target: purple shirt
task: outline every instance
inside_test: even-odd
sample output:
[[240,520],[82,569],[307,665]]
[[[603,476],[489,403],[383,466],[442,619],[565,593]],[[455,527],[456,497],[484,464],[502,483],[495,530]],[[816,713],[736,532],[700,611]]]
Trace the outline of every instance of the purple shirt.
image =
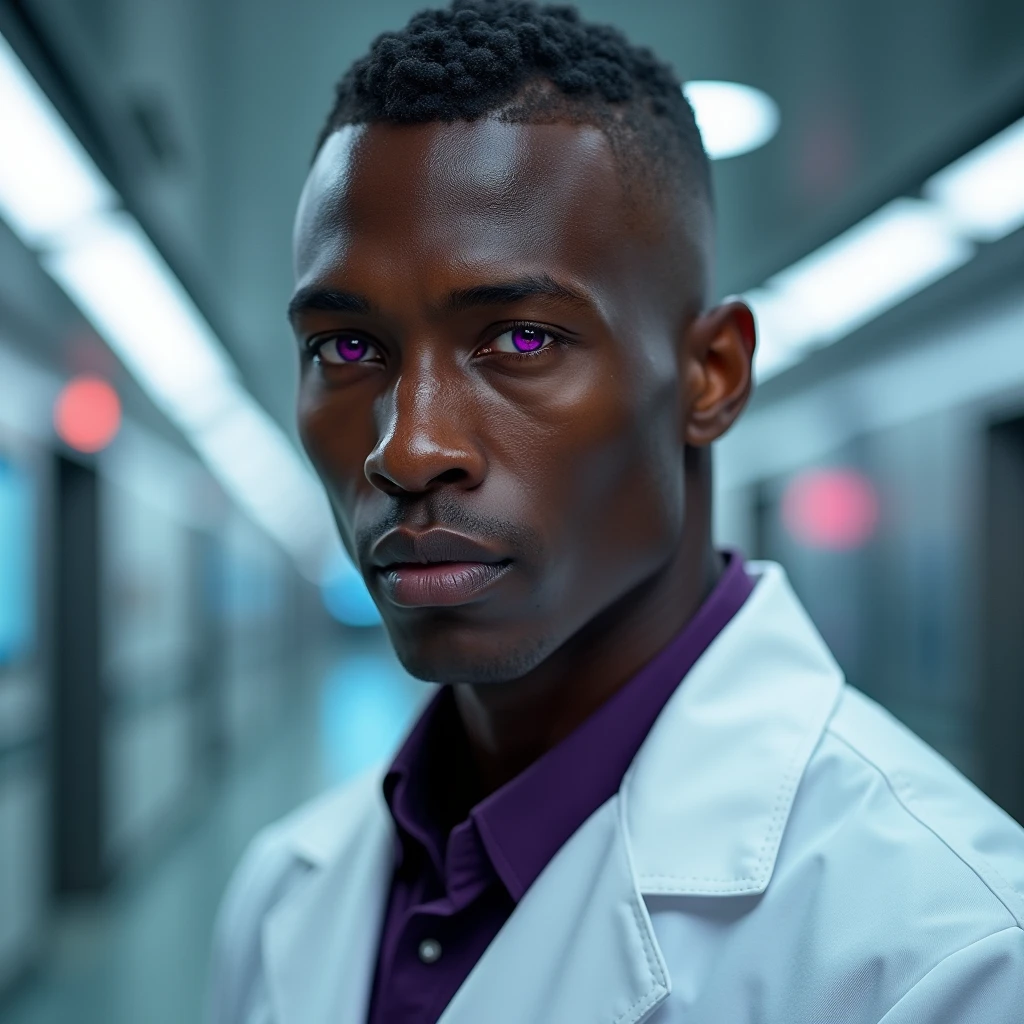
[[471,756],[450,687],[443,687],[425,710],[398,753],[384,782],[384,793],[397,829],[396,862],[382,933],[368,1019],[370,1024],[433,1024],[541,871],[578,827],[619,789],[623,776],[661,710],[687,672],[744,603],[754,585],[737,553],[727,553],[728,565],[712,593],[680,633],[639,672],[552,749],[492,794],[475,803]]

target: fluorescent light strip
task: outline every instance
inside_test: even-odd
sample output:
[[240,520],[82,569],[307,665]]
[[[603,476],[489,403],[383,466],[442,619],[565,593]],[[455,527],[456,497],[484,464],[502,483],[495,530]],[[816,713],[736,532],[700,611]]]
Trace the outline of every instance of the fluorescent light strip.
[[0,214],[29,246],[37,247],[58,233],[115,204],[117,196],[87,154],[81,144],[14,53],[4,38],[0,35]]
[[801,360],[812,349],[836,341],[966,263],[975,253],[975,242],[993,242],[1024,226],[1024,122],[1023,118],[929,179],[922,188],[923,200],[898,199],[745,296],[757,316],[759,335],[754,372],[763,381]]
[[860,223],[774,277],[746,296],[758,319],[760,354],[755,355],[755,371],[760,381],[776,375],[806,356],[812,349],[835,342],[968,262],[975,253],[975,244],[958,230],[938,206],[922,200],[901,198],[886,205]]
[[829,343],[849,333],[972,258],[974,246],[956,233],[932,205],[913,199],[897,199],[767,282],[767,288],[784,297],[787,307],[800,310],[808,344]]
[[319,484],[295,457],[294,450],[274,421],[247,393],[239,388],[234,404],[213,423],[194,435],[196,446],[208,463],[223,477],[243,486],[249,503],[264,510],[262,517],[279,520],[279,530],[295,530],[300,535],[310,529],[309,517],[305,514],[310,508],[320,513],[325,502]]
[[766,286],[752,291],[743,296],[755,315],[757,326],[757,342],[754,358],[754,372],[758,380],[764,380],[783,371],[800,360],[811,336],[805,329],[805,322],[786,301],[786,297]]
[[183,433],[237,503],[290,553],[309,577],[317,579],[323,555],[333,549],[333,525],[321,487],[284,433],[245,390],[219,340],[137,221],[117,206],[119,198],[5,40],[0,35],[0,214],[28,246],[39,251],[42,264],[83,312],[152,400]]
[[939,206],[960,230],[979,241],[993,242],[1024,225],[1024,117],[930,179],[923,188],[924,196]]
[[217,414],[236,373],[217,340],[187,294],[136,221],[125,212],[97,216],[86,228],[70,233],[59,247],[41,257],[43,265],[85,314],[140,383],[169,417],[188,431],[200,428]]

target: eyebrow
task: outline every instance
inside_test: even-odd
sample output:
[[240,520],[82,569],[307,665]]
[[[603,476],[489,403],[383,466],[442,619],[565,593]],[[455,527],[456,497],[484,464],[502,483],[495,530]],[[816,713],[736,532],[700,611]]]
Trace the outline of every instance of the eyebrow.
[[[435,309],[442,314],[451,314],[479,307],[514,304],[528,298],[539,297],[554,298],[589,310],[591,305],[585,296],[561,284],[545,273],[505,281],[479,285],[464,289],[453,290]],[[312,285],[298,289],[288,304],[288,317],[291,321],[303,313],[320,311],[365,314],[373,313],[373,305],[365,296],[349,292]]]
[[360,295],[339,290],[310,285],[299,289],[290,300],[287,311],[288,319],[293,320],[302,313],[318,311],[370,314],[373,308],[369,300]]
[[590,308],[590,303],[585,296],[561,284],[545,273],[507,281],[480,285],[469,288],[452,291],[441,304],[440,311],[444,313],[454,313],[484,306],[513,304],[528,298],[539,297],[554,298],[581,307]]

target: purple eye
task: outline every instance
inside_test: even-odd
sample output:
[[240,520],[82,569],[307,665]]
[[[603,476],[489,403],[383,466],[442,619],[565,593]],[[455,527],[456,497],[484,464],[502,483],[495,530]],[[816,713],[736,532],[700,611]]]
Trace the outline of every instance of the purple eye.
[[491,343],[494,349],[508,353],[530,353],[538,351],[546,347],[554,338],[550,332],[538,327],[524,326],[518,326],[504,332]]
[[367,340],[351,335],[343,335],[326,340],[320,347],[317,354],[325,362],[334,364],[358,362],[363,361],[368,351],[373,347]]
[[517,350],[523,352],[532,351],[538,348],[542,345],[546,332],[535,328],[521,327],[514,329],[511,333],[513,344]]
[[341,358],[347,361],[358,361],[365,355],[368,346],[364,340],[352,337],[339,339],[334,343],[337,351]]

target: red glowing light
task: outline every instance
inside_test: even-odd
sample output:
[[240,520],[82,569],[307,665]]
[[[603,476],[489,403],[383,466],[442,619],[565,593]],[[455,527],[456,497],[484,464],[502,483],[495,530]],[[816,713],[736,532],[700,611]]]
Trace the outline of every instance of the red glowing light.
[[874,532],[879,519],[879,501],[875,490],[868,478],[853,470],[838,469],[807,472],[794,479],[786,489],[782,503],[782,516],[784,524],[794,539],[806,546],[837,551],[854,549],[864,544]]
[[83,376],[70,381],[59,394],[54,409],[54,421],[57,432],[61,439],[71,447],[83,452],[91,453],[100,451],[110,443],[118,431],[121,420],[121,404],[117,393],[109,383],[100,378]]

